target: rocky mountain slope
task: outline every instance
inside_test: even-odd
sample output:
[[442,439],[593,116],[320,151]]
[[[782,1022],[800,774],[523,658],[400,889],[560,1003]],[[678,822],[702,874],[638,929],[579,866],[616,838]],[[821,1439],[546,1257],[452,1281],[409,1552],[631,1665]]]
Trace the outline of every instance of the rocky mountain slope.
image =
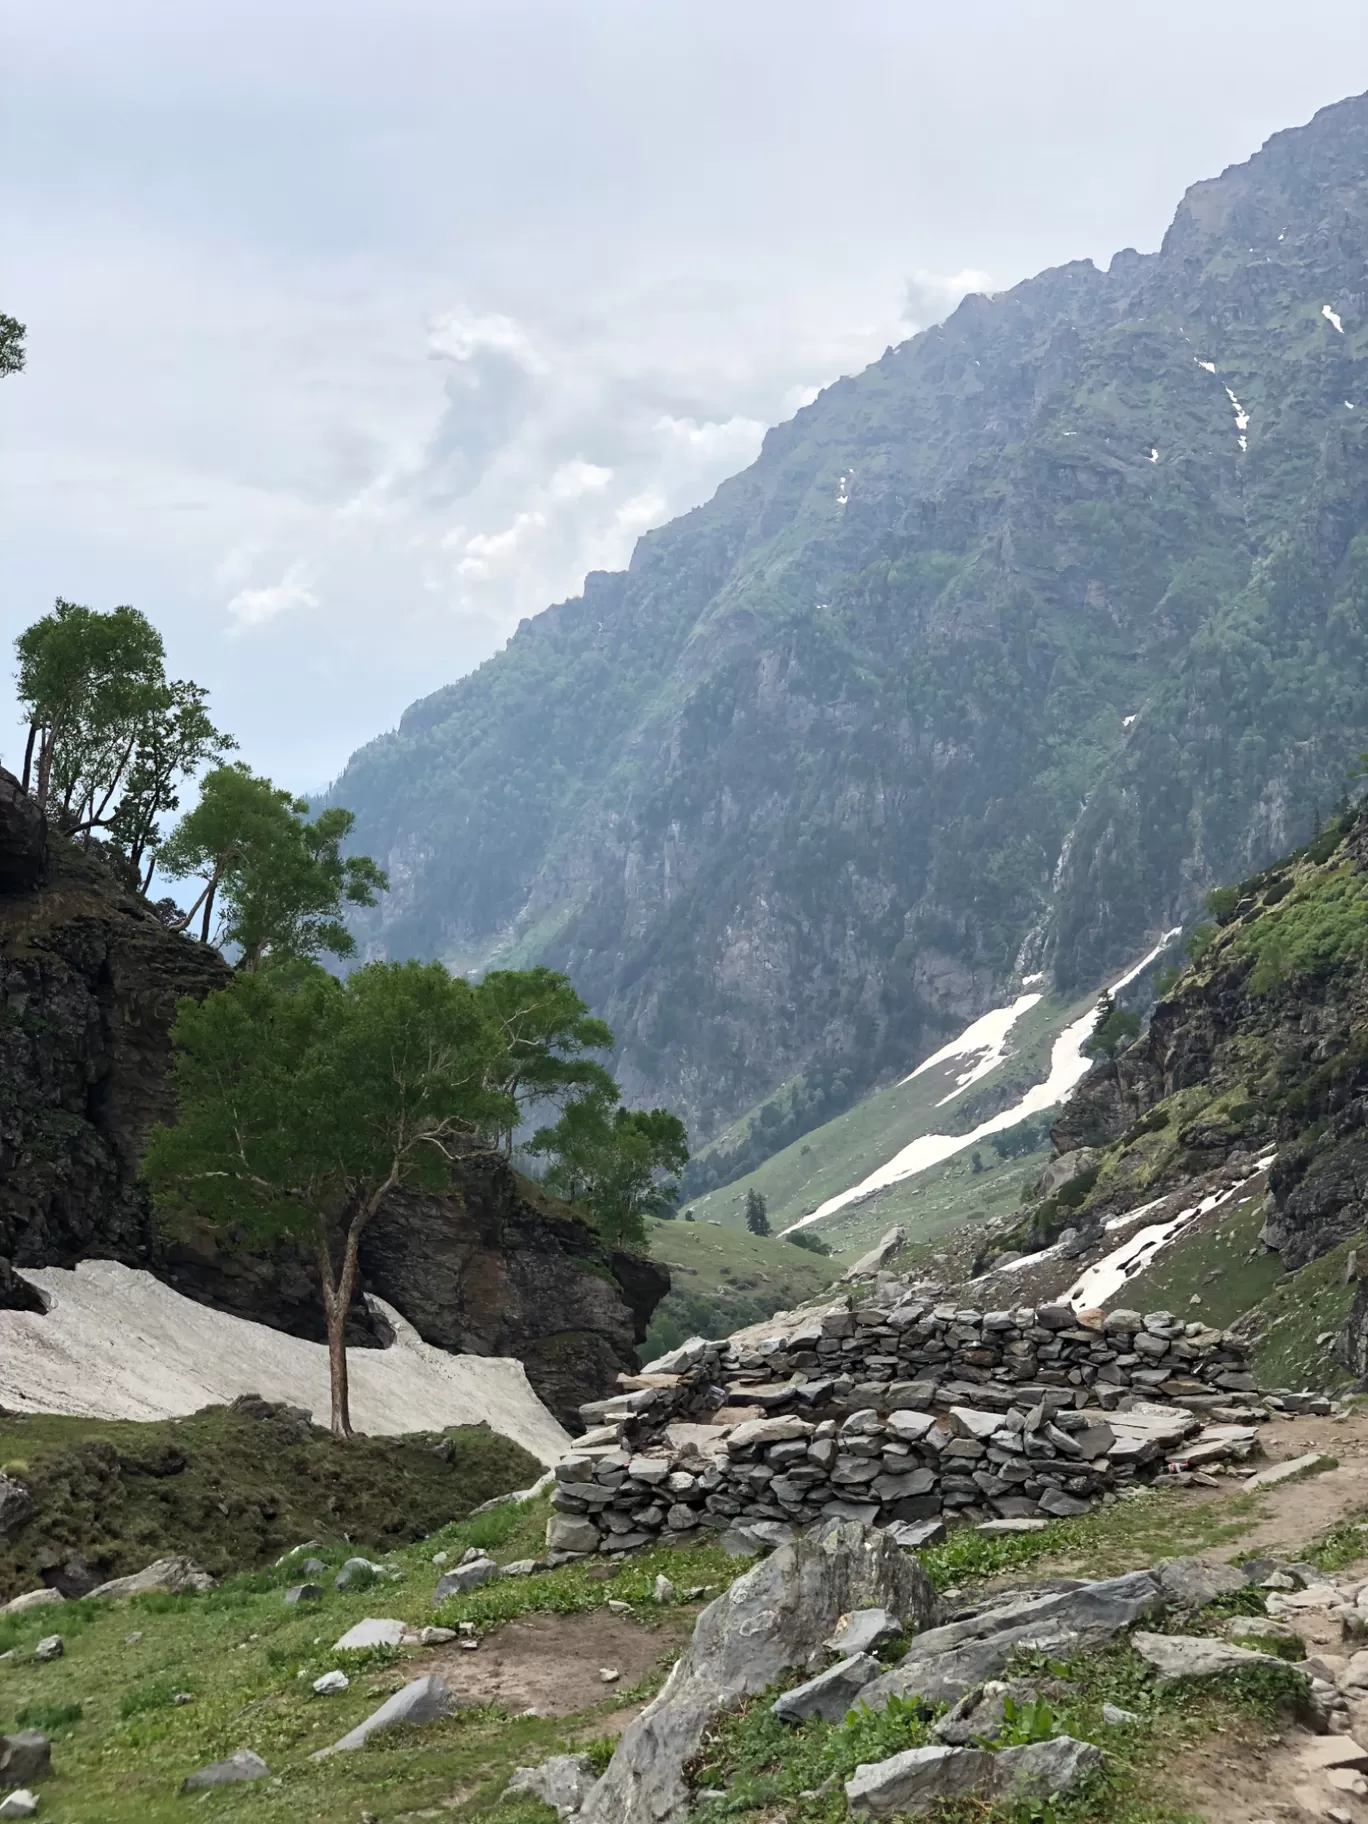
[[[188,1297],[315,1341],[324,1335],[314,1267],[300,1252],[249,1253],[207,1228],[172,1243],[159,1231],[137,1173],[142,1137],[169,1112],[170,1027],[179,997],[206,994],[229,980],[218,952],[167,930],[146,904],[123,891],[100,859],[50,832],[11,776],[0,770],[0,1304],[35,1310],[42,1303],[14,1268],[68,1267],[95,1257],[147,1268]],[[633,1364],[652,1312],[670,1285],[667,1268],[603,1246],[593,1231],[497,1161],[462,1169],[447,1196],[395,1199],[366,1238],[363,1287],[389,1301],[439,1348],[521,1358],[538,1393],[557,1414],[569,1416]],[[351,1335],[356,1344],[382,1344],[389,1335],[359,1295]]]
[[1368,648],[1368,468],[1364,463],[1368,97],[1336,104],[1184,198],[1159,251],[1061,267],[961,308],[770,432],[758,461],[701,508],[641,540],[626,573],[588,577],[583,595],[524,623],[503,653],[417,705],[349,764],[336,795],[358,812],[357,842],[387,865],[394,887],[365,934],[379,952],[439,954],[468,965],[531,955],[563,966],[618,1033],[628,1091],[683,1107],[700,1141],[800,1072],[813,1122],[997,1000],[1019,970],[1051,969],[1062,993],[1084,990],[1193,910],[1207,884],[1245,874],[1304,837],[1334,803],[1362,730]]

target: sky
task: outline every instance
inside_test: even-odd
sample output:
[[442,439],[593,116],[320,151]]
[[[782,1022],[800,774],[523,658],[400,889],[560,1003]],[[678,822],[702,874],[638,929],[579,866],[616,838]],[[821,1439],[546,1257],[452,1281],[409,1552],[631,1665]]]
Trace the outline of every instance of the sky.
[[[28,324],[28,371],[0,384],[0,637],[7,643],[59,595],[103,609],[132,601],[164,631],[171,673],[200,681],[252,765],[300,791],[325,785],[359,744],[395,724],[407,704],[491,656],[524,617],[579,591],[586,570],[625,566],[638,534],[696,505],[756,454],[765,428],[979,289],[1000,289],[1060,261],[1156,247],[1185,187],[1249,156],[1269,134],[1368,84],[1368,13],[1261,0],[1103,7],[1094,0],[981,0],[974,8],[893,0],[218,0],[0,0],[0,308]],[[15,710],[0,680],[0,761],[16,760]]]

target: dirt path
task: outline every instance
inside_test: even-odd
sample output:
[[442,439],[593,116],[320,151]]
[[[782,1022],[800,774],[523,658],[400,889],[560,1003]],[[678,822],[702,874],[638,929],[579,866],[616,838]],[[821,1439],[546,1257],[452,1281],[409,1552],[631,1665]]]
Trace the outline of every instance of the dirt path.
[[[1260,1513],[1235,1544],[1210,1548],[1203,1556],[1228,1559],[1235,1548],[1248,1554],[1303,1549],[1312,1539],[1352,1514],[1368,1515],[1368,1413],[1357,1413],[1345,1418],[1301,1418],[1264,1424],[1259,1431],[1264,1457],[1259,1468],[1317,1451],[1338,1460],[1338,1468],[1259,1492]],[[1201,1499],[1220,1500],[1228,1496],[1226,1490],[1201,1492]]]
[[[497,1703],[513,1714],[533,1708],[542,1716],[573,1715],[593,1708],[620,1691],[629,1691],[651,1677],[659,1684],[693,1628],[694,1611],[669,1611],[650,1626],[605,1608],[578,1614],[533,1614],[507,1623],[470,1651],[453,1645],[437,1648],[406,1665],[406,1678],[437,1671],[463,1707]],[[621,1728],[635,1711],[625,1707]],[[616,1679],[604,1680],[604,1669],[618,1673]]]

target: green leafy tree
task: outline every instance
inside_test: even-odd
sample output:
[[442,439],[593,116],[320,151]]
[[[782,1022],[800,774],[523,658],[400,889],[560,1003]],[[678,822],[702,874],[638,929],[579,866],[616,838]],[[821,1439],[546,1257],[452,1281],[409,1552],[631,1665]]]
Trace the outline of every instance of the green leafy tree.
[[1109,1061],[1119,1096],[1123,1094],[1119,1065],[1120,1054],[1138,1037],[1142,1023],[1138,1013],[1118,1006],[1109,993],[1104,993],[1098,1004],[1097,1021],[1084,1047],[1086,1053],[1095,1058],[1104,1058]]
[[758,1189],[751,1187],[747,1192],[745,1202],[745,1217],[747,1229],[754,1235],[761,1237],[771,1236],[772,1231],[767,1211],[766,1199]]
[[152,1130],[142,1167],[166,1219],[203,1216],[253,1246],[291,1236],[312,1246],[317,1265],[329,1348],[332,1429],[339,1438],[351,1433],[344,1326],[355,1288],[360,1239],[386,1198],[397,1189],[445,1185],[454,1159],[484,1145],[509,1119],[506,1099],[489,1091],[490,1059],[500,1044],[472,987],[440,964],[368,964],[340,983],[315,965],[284,965],[239,975],[229,989],[180,1006],[174,1032],[177,1123]]
[[550,1159],[543,1181],[555,1194],[584,1209],[606,1242],[613,1246],[644,1245],[644,1218],[674,1205],[678,1192],[677,1175],[688,1161],[687,1133],[680,1119],[665,1109],[631,1111],[615,1106],[616,1088],[609,1094],[597,1090],[569,1102],[557,1123],[535,1132],[528,1152]]
[[371,906],[388,884],[387,877],[369,856],[343,856],[342,847],[354,821],[351,812],[334,806],[307,822],[308,805],[240,763],[215,769],[204,778],[198,805],[182,819],[158,851],[161,870],[173,878],[198,878],[204,886],[181,922],[186,925],[199,915],[201,940],[210,942],[215,912],[219,913],[218,941],[240,950],[240,967],[252,972],[268,959],[313,958],[324,952],[345,957],[354,953],[355,943],[343,920],[347,906]]
[[808,1228],[789,1231],[784,1238],[794,1245],[805,1250],[821,1256],[830,1256],[833,1249]]
[[10,316],[0,312],[0,378],[22,371],[25,365],[24,341],[26,333],[26,327]]
[[[561,1108],[572,1095],[594,1092],[616,1096],[615,1082],[605,1067],[584,1054],[611,1048],[614,1036],[605,1022],[592,1016],[567,976],[543,966],[524,971],[493,971],[484,977],[476,991],[487,1014],[504,1039],[495,1090],[508,1096],[517,1121],[534,1105],[550,1104]],[[504,1153],[512,1153],[514,1123],[504,1133]]]
[[71,835],[103,831],[124,854],[139,889],[146,892],[152,877],[160,818],[177,807],[179,784],[209,761],[219,760],[237,743],[214,727],[207,709],[207,692],[191,682],[166,679],[162,639],[144,615],[127,605],[105,613],[59,599],[52,612],[31,625],[17,638],[17,694],[27,713],[28,731],[21,783],[43,810]]

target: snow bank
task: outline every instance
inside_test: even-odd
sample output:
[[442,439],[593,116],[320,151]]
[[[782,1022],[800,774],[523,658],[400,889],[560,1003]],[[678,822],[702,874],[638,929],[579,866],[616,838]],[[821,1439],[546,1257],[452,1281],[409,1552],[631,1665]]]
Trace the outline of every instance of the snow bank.
[[1022,994],[1009,1007],[992,1010],[969,1025],[961,1034],[917,1066],[902,1082],[909,1082],[936,1066],[957,1059],[976,1059],[968,1068],[956,1076],[956,1087],[936,1105],[943,1106],[970,1085],[992,1071],[1003,1059],[1009,1034],[1019,1018],[1043,998],[1040,992]]
[[[916,1139],[856,1185],[824,1202],[814,1211],[788,1226],[782,1233],[790,1234],[896,1183],[916,1175],[1035,1114],[1060,1104],[1091,1069],[1092,1059],[1082,1050],[1096,1025],[1098,1007],[1096,1003],[1058,1035],[1052,1049],[1049,1074],[1013,1105],[964,1135],[927,1134]],[[1154,961],[1182,927],[1168,931],[1154,947],[1108,989],[1111,994],[1119,993]],[[970,1027],[954,1045],[959,1046],[975,1028]],[[918,1069],[924,1069],[936,1060],[929,1059]],[[1038,996],[1020,997],[1033,1002]],[[1001,1010],[1000,1018],[1013,1010]],[[994,1016],[988,1015],[978,1026]]]
[[[99,1259],[70,1270],[49,1268],[21,1272],[50,1301],[47,1313],[0,1311],[0,1404],[19,1410],[54,1412],[93,1418],[151,1420],[185,1415],[249,1392],[307,1407],[325,1424],[330,1406],[327,1348],[188,1300],[144,1271]],[[505,1358],[450,1354],[427,1344],[396,1310],[374,1299],[397,1336],[392,1348],[349,1350],[352,1415],[357,1430],[386,1436],[484,1421],[550,1466],[569,1448],[570,1438],[532,1390],[521,1363]]]

